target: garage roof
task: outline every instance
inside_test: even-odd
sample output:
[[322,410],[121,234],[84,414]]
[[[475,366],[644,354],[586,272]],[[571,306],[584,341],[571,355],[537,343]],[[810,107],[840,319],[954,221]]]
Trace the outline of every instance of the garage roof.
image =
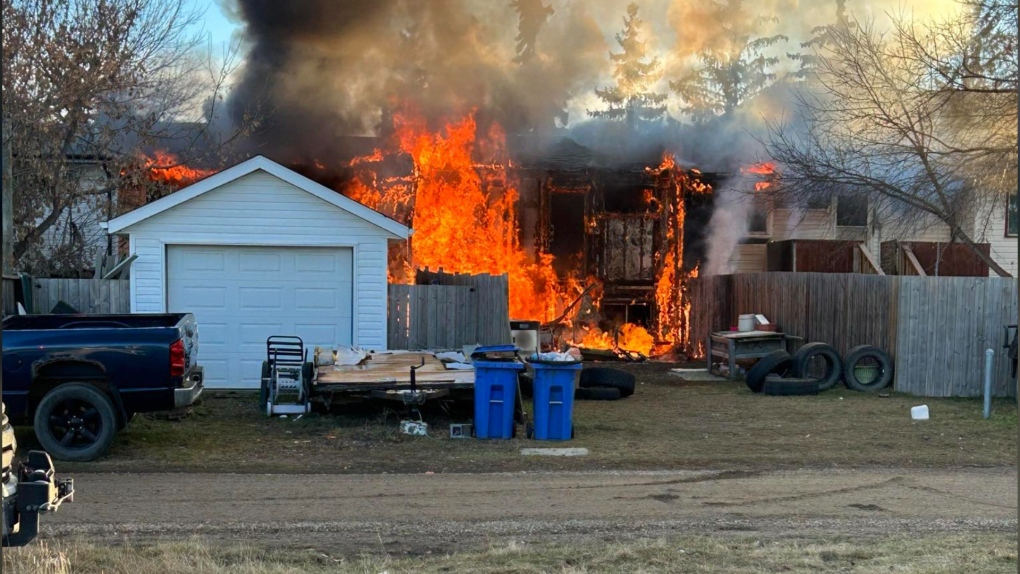
[[265,157],[260,155],[201,180],[174,193],[109,221],[105,224],[109,234],[118,233],[136,224],[258,170],[262,170],[324,201],[353,214],[383,229],[399,239],[407,239],[413,232],[407,227],[377,211],[373,210]]

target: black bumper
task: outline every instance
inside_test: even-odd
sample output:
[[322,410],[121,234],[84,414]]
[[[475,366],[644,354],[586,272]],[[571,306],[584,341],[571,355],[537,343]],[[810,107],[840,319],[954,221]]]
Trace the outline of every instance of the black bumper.
[[47,453],[40,451],[30,451],[26,462],[19,468],[16,494],[12,498],[4,499],[4,535],[1,542],[4,547],[24,546],[37,537],[39,530],[39,515],[48,512],[55,512],[63,502],[73,502],[74,486],[72,479],[56,480],[52,461]]

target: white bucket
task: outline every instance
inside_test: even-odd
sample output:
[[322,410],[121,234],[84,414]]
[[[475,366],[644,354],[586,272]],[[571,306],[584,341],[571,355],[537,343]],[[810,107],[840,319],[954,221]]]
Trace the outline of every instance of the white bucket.
[[915,406],[911,408],[911,416],[913,420],[929,420],[929,409],[927,405],[921,405],[919,406]]
[[738,316],[738,332],[747,332],[754,331],[756,327],[756,319],[754,314],[744,314]]

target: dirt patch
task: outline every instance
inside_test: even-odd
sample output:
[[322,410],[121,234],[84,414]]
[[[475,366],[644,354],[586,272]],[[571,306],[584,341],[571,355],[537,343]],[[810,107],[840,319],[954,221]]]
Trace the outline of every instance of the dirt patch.
[[[185,420],[166,420],[165,416],[137,417],[117,438],[108,456],[88,464],[61,463],[59,468],[68,472],[154,472],[335,473],[504,472],[508,471],[642,469],[739,469],[743,471],[789,468],[1016,466],[1017,462],[1017,410],[1010,400],[996,401],[991,421],[981,419],[981,403],[976,400],[919,398],[894,394],[886,399],[840,388],[812,397],[766,397],[751,393],[742,382],[684,381],[668,372],[675,364],[649,363],[622,366],[637,375],[637,392],[630,398],[612,402],[580,401],[575,404],[576,439],[561,445],[525,440],[522,431],[510,442],[449,439],[450,422],[471,422],[471,404],[433,405],[423,413],[430,429],[430,437],[410,437],[398,433],[399,413],[389,405],[373,404],[335,414],[270,419],[258,413],[254,394],[209,393]],[[587,457],[523,457],[521,447],[566,446],[590,449]],[[930,421],[911,422],[908,409],[924,401],[933,413]],[[20,428],[17,437],[25,449],[35,442],[30,429]]]

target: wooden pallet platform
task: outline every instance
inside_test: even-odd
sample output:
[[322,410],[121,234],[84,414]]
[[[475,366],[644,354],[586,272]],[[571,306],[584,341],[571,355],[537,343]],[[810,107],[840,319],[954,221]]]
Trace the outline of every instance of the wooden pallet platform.
[[410,367],[420,365],[424,357],[425,365],[416,370],[416,381],[422,388],[433,388],[439,386],[471,387],[474,383],[474,370],[449,370],[432,353],[416,353],[384,352],[371,354],[360,365],[335,367],[333,366],[319,367],[314,385],[318,387],[345,388],[357,388],[358,390],[406,387],[410,384]]

